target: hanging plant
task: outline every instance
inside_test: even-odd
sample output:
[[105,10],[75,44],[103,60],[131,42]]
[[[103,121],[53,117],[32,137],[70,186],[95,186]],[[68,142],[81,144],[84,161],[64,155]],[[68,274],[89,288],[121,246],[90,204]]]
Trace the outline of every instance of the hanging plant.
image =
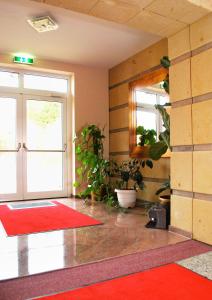
[[[168,57],[169,56],[163,56],[160,61],[161,65],[165,68],[168,69],[170,66],[170,61]],[[162,85],[165,91],[169,94],[169,74],[167,74],[166,78],[163,80],[163,84]]]
[[[159,112],[162,118],[164,131],[160,133],[159,137],[159,141],[150,146],[149,153],[151,159],[156,160],[160,159],[163,154],[165,154],[168,149],[172,150],[171,149],[170,142],[170,117],[168,113],[167,112],[166,107],[172,105],[169,103],[164,104],[166,105],[155,105],[155,107]],[[165,68],[168,69],[170,66],[170,61],[168,57],[169,56],[163,56],[160,61],[161,65]],[[168,73],[163,83],[163,87],[166,92],[169,93],[169,75]]]

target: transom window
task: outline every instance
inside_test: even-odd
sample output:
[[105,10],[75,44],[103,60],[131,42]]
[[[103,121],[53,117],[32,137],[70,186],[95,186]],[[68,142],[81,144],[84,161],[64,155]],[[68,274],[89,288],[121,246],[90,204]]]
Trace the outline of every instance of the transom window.
[[0,86],[3,87],[16,87],[16,89],[19,85],[19,74],[17,73],[4,71],[0,71]]
[[42,75],[32,74],[28,74],[24,72],[14,72],[6,71],[2,70],[1,72],[0,70],[0,87],[3,88],[12,88],[16,89],[21,88],[25,90],[30,90],[30,91],[34,90],[44,92],[50,92],[62,94],[67,94],[68,90],[68,79],[58,77],[54,76]]

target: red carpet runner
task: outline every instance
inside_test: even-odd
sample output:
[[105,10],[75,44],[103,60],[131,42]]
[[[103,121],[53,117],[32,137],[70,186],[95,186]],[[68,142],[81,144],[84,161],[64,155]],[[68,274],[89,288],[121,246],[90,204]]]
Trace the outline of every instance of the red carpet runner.
[[56,201],[50,201],[56,204],[56,206],[46,207],[39,207],[35,208],[21,209],[13,210],[9,209],[7,205],[0,205],[0,219],[8,236],[20,235],[34,233],[73,228],[96,225],[102,224],[102,223],[69,207],[60,203]]
[[139,299],[144,300],[193,300],[208,299],[209,295],[212,295],[212,283],[211,281],[180,266],[175,264],[171,264],[131,275],[81,288],[71,291],[55,295],[39,298],[41,300],[93,300],[135,300]]

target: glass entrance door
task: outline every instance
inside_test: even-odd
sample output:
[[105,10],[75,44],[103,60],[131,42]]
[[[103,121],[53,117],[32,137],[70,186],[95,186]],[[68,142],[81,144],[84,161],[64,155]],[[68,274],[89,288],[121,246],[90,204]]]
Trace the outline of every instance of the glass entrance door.
[[19,97],[12,95],[0,94],[0,200],[16,200],[22,198],[22,181],[21,166],[22,162],[21,151],[21,132],[20,115],[21,113],[19,103]]
[[24,169],[24,198],[28,199],[46,197],[44,198],[66,196],[65,181],[66,183],[66,147],[67,149],[65,138],[66,134],[65,129],[65,103],[57,99],[53,98],[30,96],[24,96],[24,138],[23,147]]
[[30,75],[23,72],[0,71],[0,201],[65,197],[67,196],[67,182],[66,121],[66,99],[68,88],[68,80],[63,78],[55,78],[51,76],[41,75]]

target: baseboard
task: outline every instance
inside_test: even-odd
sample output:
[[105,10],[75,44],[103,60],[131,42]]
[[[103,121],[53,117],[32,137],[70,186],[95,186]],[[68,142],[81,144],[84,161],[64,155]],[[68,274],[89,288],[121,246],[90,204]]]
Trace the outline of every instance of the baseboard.
[[171,225],[169,225],[169,231],[175,233],[179,234],[188,238],[192,238],[192,232],[189,232],[179,228],[175,227]]

